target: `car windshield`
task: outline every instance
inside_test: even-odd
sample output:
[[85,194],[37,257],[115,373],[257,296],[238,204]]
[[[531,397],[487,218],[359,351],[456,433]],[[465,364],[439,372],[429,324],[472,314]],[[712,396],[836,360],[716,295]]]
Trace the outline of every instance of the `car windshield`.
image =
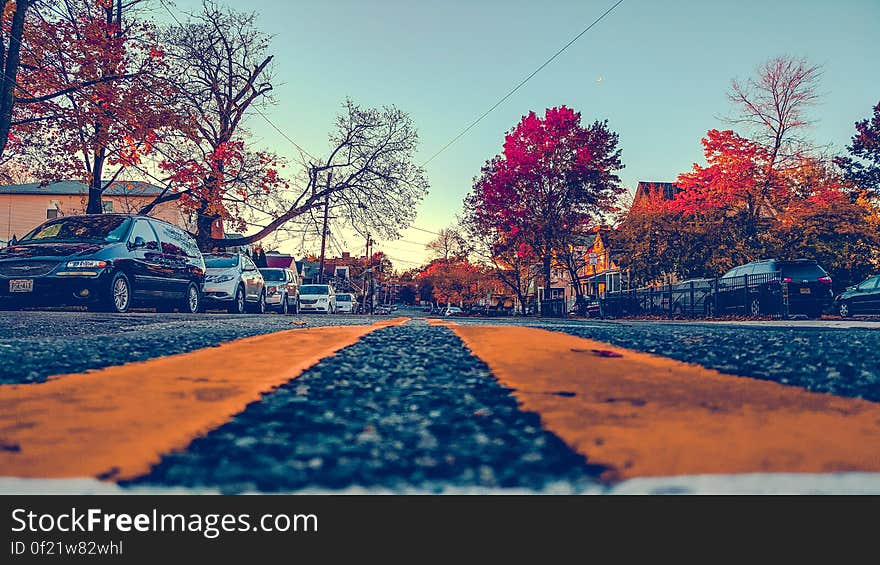
[[270,281],[285,281],[285,272],[281,269],[259,269],[265,280]]
[[351,295],[345,294],[340,294],[336,296],[338,302],[351,302],[352,298],[351,299]]
[[329,294],[329,287],[326,285],[305,285],[300,288],[300,295],[325,295]]
[[828,275],[818,264],[812,263],[781,263],[780,268],[784,277],[789,277],[795,281],[800,281],[804,280],[815,281]]
[[124,216],[108,215],[95,215],[93,216],[78,216],[60,219],[43,224],[21,238],[18,243],[22,244],[39,243],[83,243],[104,242],[111,243],[121,241],[127,233],[130,223],[130,218]]
[[238,255],[232,254],[208,254],[204,256],[206,268],[211,269],[226,269],[234,267],[238,265],[239,261]]

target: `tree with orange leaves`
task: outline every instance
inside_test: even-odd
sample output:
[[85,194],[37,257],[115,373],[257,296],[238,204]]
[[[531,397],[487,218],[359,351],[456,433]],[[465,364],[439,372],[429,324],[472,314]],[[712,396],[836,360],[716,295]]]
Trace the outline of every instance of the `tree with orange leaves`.
[[[144,157],[152,154],[158,141],[167,131],[180,125],[170,106],[173,91],[165,75],[164,53],[157,41],[155,28],[134,16],[135,3],[116,0],[65,0],[63,9],[49,12],[53,17],[43,16],[28,29],[28,44],[35,47],[22,53],[23,71],[20,76],[30,91],[32,103],[19,110],[29,112],[33,120],[16,130],[26,143],[43,147],[43,173],[51,179],[64,178],[80,179],[89,186],[87,213],[102,213],[102,191],[132,168],[142,169]],[[104,80],[113,76],[120,80]]]

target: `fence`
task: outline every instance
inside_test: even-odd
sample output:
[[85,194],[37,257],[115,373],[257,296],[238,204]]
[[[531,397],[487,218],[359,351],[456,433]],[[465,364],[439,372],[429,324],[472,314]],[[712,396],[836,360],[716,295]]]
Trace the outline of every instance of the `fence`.
[[600,300],[602,317],[616,317],[642,315],[652,315],[672,317],[706,317],[725,314],[788,316],[788,284],[782,280],[780,273],[774,272],[715,279],[697,279],[656,287],[647,287],[606,293]]
[[567,301],[563,298],[556,299],[542,300],[540,304],[541,305],[540,314],[543,317],[559,318],[566,317],[568,312]]

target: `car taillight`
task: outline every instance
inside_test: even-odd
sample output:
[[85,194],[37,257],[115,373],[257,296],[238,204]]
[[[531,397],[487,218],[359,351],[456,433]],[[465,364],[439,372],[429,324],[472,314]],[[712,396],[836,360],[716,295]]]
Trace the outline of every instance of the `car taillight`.
[[784,277],[783,280],[783,282],[787,283],[791,283],[792,281],[791,277]]
[[832,285],[832,280],[829,276],[824,276],[817,279],[821,283],[830,285],[831,283]]

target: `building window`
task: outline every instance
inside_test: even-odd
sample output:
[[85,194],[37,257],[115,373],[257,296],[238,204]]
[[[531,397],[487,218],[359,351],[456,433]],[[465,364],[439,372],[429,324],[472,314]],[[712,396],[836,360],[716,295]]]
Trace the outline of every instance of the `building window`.
[[112,213],[113,211],[113,201],[109,201],[106,200],[102,201],[102,209],[103,213]]
[[48,208],[46,212],[46,219],[56,219],[58,216],[58,209],[56,208]]

